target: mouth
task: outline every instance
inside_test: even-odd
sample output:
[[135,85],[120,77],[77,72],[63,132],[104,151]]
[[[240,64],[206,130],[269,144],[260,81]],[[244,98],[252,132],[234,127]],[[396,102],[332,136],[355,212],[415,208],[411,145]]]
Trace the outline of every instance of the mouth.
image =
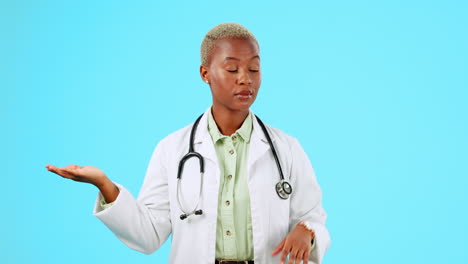
[[246,90],[248,91],[243,91],[235,94],[235,98],[236,97],[242,100],[246,100],[251,98],[253,94],[253,92]]

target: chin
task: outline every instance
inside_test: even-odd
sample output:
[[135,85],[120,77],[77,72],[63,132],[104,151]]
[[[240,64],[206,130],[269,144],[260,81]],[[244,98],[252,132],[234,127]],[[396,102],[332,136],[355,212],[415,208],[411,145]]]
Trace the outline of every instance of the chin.
[[243,101],[239,101],[238,100],[234,101],[228,102],[223,102],[217,101],[219,102],[214,101],[213,104],[214,106],[215,104],[217,109],[222,108],[231,112],[244,112],[249,111],[251,106],[254,102],[254,100]]
[[241,112],[248,111],[249,111],[250,108],[253,103],[253,102],[251,103],[247,103],[237,104],[231,108],[232,110]]

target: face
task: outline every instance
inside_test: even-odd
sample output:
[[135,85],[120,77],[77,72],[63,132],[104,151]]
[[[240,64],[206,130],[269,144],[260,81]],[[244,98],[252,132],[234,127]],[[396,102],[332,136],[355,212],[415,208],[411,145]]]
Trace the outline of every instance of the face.
[[249,39],[242,39],[225,38],[216,41],[213,49],[208,59],[208,64],[200,66],[200,73],[203,80],[208,82],[211,89],[213,100],[213,108],[226,110],[234,112],[243,111],[248,111],[255,100],[261,83],[261,76],[259,50],[256,42]]

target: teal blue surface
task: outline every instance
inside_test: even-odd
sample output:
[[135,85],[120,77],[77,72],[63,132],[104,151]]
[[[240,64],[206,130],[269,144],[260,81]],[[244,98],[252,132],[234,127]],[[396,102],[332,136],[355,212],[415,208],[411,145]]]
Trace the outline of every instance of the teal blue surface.
[[0,5],[0,90],[2,191],[0,257],[2,263],[166,263],[171,245],[169,240],[158,252],[148,256],[126,248],[92,213],[97,190],[92,186],[63,179],[43,168],[47,164],[62,166],[69,164],[92,165],[101,168],[111,179],[124,185],[136,196],[139,192],[150,156],[157,142],[170,133],[194,121],[196,117],[210,106],[211,97],[208,87],[199,77],[199,46],[205,33],[217,24],[228,21],[239,22],[251,30],[260,41],[263,79],[259,95],[252,109],[267,123],[298,138],[311,160],[323,191],[323,205],[329,215],[328,224],[333,243],[323,263],[427,263],[468,263],[468,214],[466,208],[468,201],[468,123],[468,5],[466,1],[240,1],[4,1]]

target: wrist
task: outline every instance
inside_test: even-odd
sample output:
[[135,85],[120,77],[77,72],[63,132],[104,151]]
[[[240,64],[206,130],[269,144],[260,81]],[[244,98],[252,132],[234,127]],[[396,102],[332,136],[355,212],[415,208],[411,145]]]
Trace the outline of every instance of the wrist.
[[101,194],[104,199],[105,203],[111,203],[115,201],[120,192],[120,189],[108,178],[99,185],[96,185],[98,188]]
[[113,183],[110,179],[105,176],[103,178],[95,182],[94,184],[97,188],[101,190],[106,189],[107,189],[114,184]]
[[311,238],[311,240],[314,239],[315,235],[315,232],[313,228],[312,229],[312,224],[308,221],[300,221],[297,225],[299,226],[305,230],[310,234]]

